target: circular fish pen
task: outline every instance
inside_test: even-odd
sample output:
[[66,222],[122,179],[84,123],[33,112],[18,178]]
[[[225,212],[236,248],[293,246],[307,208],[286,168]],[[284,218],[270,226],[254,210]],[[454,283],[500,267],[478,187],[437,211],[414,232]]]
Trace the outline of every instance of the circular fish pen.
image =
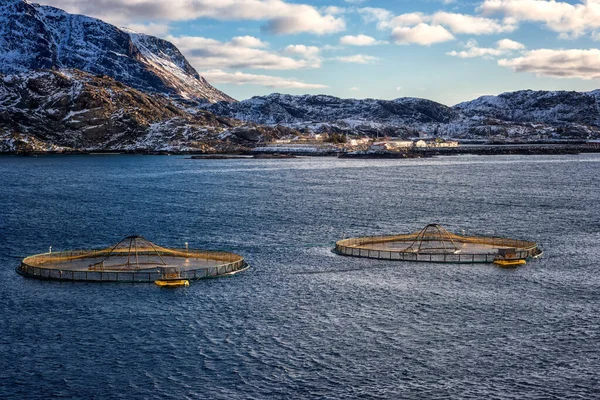
[[491,263],[499,259],[506,260],[522,260],[541,255],[542,251],[535,242],[496,237],[458,235],[449,232],[439,224],[430,224],[421,230],[410,234],[383,236],[364,237],[344,239],[337,242],[334,251],[339,254],[343,255],[379,259],[420,262],[455,263]]
[[182,279],[192,280],[232,275],[245,270],[249,267],[241,255],[227,252],[169,248],[159,246],[140,236],[128,236],[113,246],[99,250],[78,250],[46,253],[26,257],[16,269],[20,275],[34,278],[67,281],[120,282],[153,282],[158,279],[167,271],[177,270]]

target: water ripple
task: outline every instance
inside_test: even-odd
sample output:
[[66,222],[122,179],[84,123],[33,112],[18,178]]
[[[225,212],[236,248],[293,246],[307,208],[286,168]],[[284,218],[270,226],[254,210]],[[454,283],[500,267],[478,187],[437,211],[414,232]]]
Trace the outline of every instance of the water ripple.
[[[355,399],[448,399],[553,399],[597,397],[600,359],[600,276],[597,272],[600,213],[600,181],[596,169],[600,156],[546,156],[452,157],[423,160],[345,160],[304,158],[278,161],[244,160],[191,162],[179,157],[0,157],[0,237],[3,241],[0,256],[0,355],[0,397],[38,399],[55,398],[226,399]],[[134,231],[169,247],[188,241],[196,247],[231,249],[245,254],[253,268],[232,278],[199,281],[182,290],[162,290],[153,285],[56,283],[24,279],[13,272],[21,256],[46,250],[102,246]],[[456,231],[514,236],[539,241],[545,249],[544,257],[514,271],[486,265],[435,265],[340,257],[331,252],[332,244],[341,237],[417,230],[428,222],[439,222]]]

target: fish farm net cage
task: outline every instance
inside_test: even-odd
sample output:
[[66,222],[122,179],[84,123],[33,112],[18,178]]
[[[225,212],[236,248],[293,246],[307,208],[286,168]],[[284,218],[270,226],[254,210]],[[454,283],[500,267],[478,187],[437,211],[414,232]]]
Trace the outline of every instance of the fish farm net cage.
[[155,282],[167,268],[176,267],[180,273],[181,278],[190,280],[231,275],[246,270],[249,266],[240,255],[228,252],[170,248],[159,246],[140,236],[128,236],[113,246],[99,250],[77,250],[45,253],[26,257],[17,268],[17,272],[21,275],[34,278],[67,281],[126,282]]
[[507,260],[516,260],[539,256],[543,253],[536,242],[496,237],[458,235],[449,232],[439,224],[429,224],[420,231],[409,234],[382,236],[363,237],[344,239],[337,242],[334,251],[342,255],[379,259],[421,262],[456,263],[491,263],[500,258]]

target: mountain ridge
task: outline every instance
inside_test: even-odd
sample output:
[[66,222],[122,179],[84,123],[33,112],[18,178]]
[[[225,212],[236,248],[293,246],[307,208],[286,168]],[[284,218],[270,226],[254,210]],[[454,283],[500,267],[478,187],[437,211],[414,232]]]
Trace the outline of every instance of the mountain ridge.
[[214,102],[236,100],[212,86],[198,74],[176,47],[166,40],[120,28],[97,19],[81,15],[71,14],[60,9],[21,0],[9,0],[0,4],[0,73],[11,74],[42,69],[77,69],[99,75],[107,75],[131,87],[149,92],[165,94],[184,100]]
[[0,151],[120,150],[129,151],[234,151],[251,148],[272,139],[315,133],[410,137],[427,135],[467,139],[512,139],[527,140],[600,138],[600,89],[588,92],[523,90],[481,97],[449,107],[428,99],[405,97],[392,100],[374,99],[344,99],[328,95],[293,95],[274,93],[238,102],[210,85],[190,64],[173,44],[163,39],[121,28],[90,17],[71,14],[59,9],[22,0],[5,0],[0,6]]
[[236,151],[253,147],[256,142],[272,140],[294,131],[258,126],[218,116],[202,110],[187,111],[167,97],[148,93],[132,88],[107,76],[100,76],[77,70],[47,70],[0,76],[0,152],[95,151],[122,151],[145,152],[161,151],[178,152],[213,152]]
[[586,92],[564,91],[540,91],[524,90],[504,93],[497,96],[483,96],[451,107],[426,99],[405,97],[392,100],[368,99],[344,99],[326,95],[290,95],[275,93],[264,96],[257,96],[231,104],[220,102],[200,107],[216,114],[249,122],[271,125],[282,124],[299,130],[349,132],[371,135],[412,136],[423,133],[460,138],[466,138],[501,135],[526,139],[532,135],[536,139],[550,139],[562,136],[577,138],[596,137],[600,136],[600,90]]

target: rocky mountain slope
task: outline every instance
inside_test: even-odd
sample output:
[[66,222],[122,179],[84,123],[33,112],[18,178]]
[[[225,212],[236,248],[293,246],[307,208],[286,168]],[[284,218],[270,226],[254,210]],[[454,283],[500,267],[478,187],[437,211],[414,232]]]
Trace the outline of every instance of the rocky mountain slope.
[[413,98],[405,98],[388,101],[372,99],[359,100],[355,99],[341,99],[333,96],[319,95],[313,96],[309,95],[297,96],[281,94],[272,94],[267,96],[259,96],[233,104],[222,102],[205,106],[206,109],[219,115],[267,125],[282,124],[296,128],[317,131],[346,130],[369,134],[386,134],[398,131],[405,131],[411,127],[445,125],[456,119],[458,115],[453,109],[429,100]]
[[400,98],[392,101],[367,99],[341,99],[330,96],[294,96],[278,94],[256,97],[232,104],[221,102],[202,107],[217,114],[250,122],[272,125],[281,124],[303,130],[318,132],[335,131],[370,135],[413,136],[422,133],[460,138],[502,137],[524,139],[581,139],[600,136],[600,91],[584,93],[576,92],[519,91],[495,96],[486,96],[450,107],[426,99]]
[[139,151],[230,151],[250,148],[265,141],[309,132],[346,133],[363,135],[412,137],[424,134],[468,139],[584,139],[600,137],[600,90],[586,93],[570,92],[521,91],[493,96],[486,96],[450,107],[426,99],[402,98],[394,100],[346,99],[323,95],[296,96],[280,94],[261,96],[238,102],[213,87],[198,74],[174,45],[162,39],[121,29],[93,18],[69,14],[56,8],[34,4],[24,0],[1,0],[0,5],[0,151],[122,150]]
[[147,93],[134,89],[106,76],[98,76],[76,70],[42,71],[3,76],[0,76],[0,152],[80,150],[179,151],[229,151],[252,147],[257,142],[271,140],[294,132],[288,130],[257,126],[221,117],[205,111],[197,110],[190,112],[177,106],[167,97]]
[[73,15],[56,8],[29,3],[25,0],[3,0],[0,4],[0,73],[11,74],[43,69],[77,69],[99,75],[107,75],[131,87],[145,91],[165,94],[184,99],[213,102],[220,101],[230,102],[234,99],[213,87],[201,77],[174,45],[167,41],[158,38],[121,29],[97,19],[79,15]]
[[484,96],[474,100],[457,105],[453,108],[468,118],[490,118],[504,121],[527,122],[536,122],[554,124],[580,123],[594,125],[600,125],[600,91],[585,92],[563,91],[539,91],[526,90],[506,93],[496,96]]
[[524,90],[513,92],[504,93],[497,96],[483,96],[474,100],[458,104],[453,107],[461,116],[460,122],[469,132],[481,135],[498,133],[527,139],[532,136],[538,135],[544,135],[551,138],[572,139],[600,138],[600,91],[583,92],[567,91],[540,91]]

